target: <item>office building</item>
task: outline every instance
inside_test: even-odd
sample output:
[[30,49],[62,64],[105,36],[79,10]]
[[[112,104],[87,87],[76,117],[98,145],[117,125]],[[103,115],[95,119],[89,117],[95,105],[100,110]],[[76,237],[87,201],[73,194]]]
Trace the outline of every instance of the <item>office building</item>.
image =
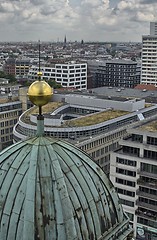
[[15,75],[19,77],[21,76],[25,76],[26,74],[26,77],[28,73],[30,68],[31,64],[29,59],[25,59],[21,58],[23,59],[18,59],[16,60],[15,71]]
[[[59,63],[51,65],[43,66],[41,66],[41,68],[42,74],[41,79],[48,80],[54,80],[58,83],[62,85],[62,87],[68,87],[81,90],[83,89],[87,89],[87,64],[85,63],[81,63],[70,62],[66,63]],[[36,73],[38,70],[38,66],[32,66],[29,71],[28,76],[28,77],[30,80],[34,80],[38,78],[37,77]]]
[[144,120],[137,124],[133,127],[127,130],[128,136],[119,142],[120,148],[112,153],[111,152],[110,169],[110,178],[116,189],[119,194],[120,200],[123,205],[123,208],[126,212],[130,218],[130,220],[136,234],[136,240],[146,239],[153,240],[157,239],[157,115],[152,117],[148,120]]
[[0,151],[13,143],[13,128],[14,126],[17,122],[19,117],[22,113],[22,105],[20,101],[19,102],[17,98],[8,99],[2,98],[0,100]]
[[157,37],[157,22],[150,22],[150,35],[156,35]]
[[16,76],[16,77],[20,77],[28,74],[31,64],[29,59],[23,58],[16,58],[18,59],[12,58],[8,58],[5,62],[3,66],[3,70],[6,74],[10,74]]
[[104,86],[117,87],[121,88],[119,87],[133,88],[138,84],[140,83],[140,78],[141,66],[135,62],[131,60],[112,59],[114,60],[102,61],[95,61],[95,65],[93,61],[89,61],[89,67],[91,74],[92,72],[93,80],[92,78],[93,84],[92,83],[93,88],[95,88]]
[[15,67],[16,63],[15,65],[15,59],[13,58],[10,58],[6,59],[6,60],[3,66],[3,71],[7,74],[15,75],[16,71],[15,72]]
[[157,47],[157,40],[156,25],[157,23],[151,23],[150,28],[150,35],[144,35],[142,38],[143,47],[142,48],[142,59],[141,78],[141,83],[144,84],[155,84],[153,85],[157,86]]
[[[138,84],[140,83],[140,67],[136,62],[129,60],[111,60],[113,61],[106,62],[106,73],[104,85],[106,86],[119,87],[133,88]],[[97,73],[101,75],[101,70],[100,73]]]

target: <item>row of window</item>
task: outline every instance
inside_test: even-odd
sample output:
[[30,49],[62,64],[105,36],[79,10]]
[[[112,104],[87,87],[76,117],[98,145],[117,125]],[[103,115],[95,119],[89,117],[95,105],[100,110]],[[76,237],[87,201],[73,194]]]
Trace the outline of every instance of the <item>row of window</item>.
[[95,151],[95,150],[91,153],[93,158],[97,158],[104,154],[105,153],[107,153],[112,150],[115,150],[117,143],[114,143],[110,145],[103,148],[99,149]]
[[143,197],[139,197],[139,202],[147,203],[148,204],[152,205],[157,206],[157,201],[150,199],[145,198]]
[[157,152],[148,150],[144,150],[144,156],[145,158],[154,159],[156,160],[157,158]]
[[13,135],[11,135],[13,134],[1,137],[1,141],[2,143],[7,142],[13,139]]
[[124,199],[120,199],[120,203],[124,205],[131,206],[129,207],[134,207],[135,203],[134,205],[134,202]]
[[7,134],[11,133],[11,135],[13,131],[13,127],[9,128],[3,129],[1,131],[1,135]]
[[118,188],[116,188],[116,189],[119,194],[126,195],[131,197],[135,197],[135,192],[129,191],[124,189]]
[[[87,149],[95,148],[94,147],[102,145],[114,139],[118,138],[122,136],[126,133],[126,130],[123,130],[115,133],[102,138],[89,143],[83,146],[82,147],[82,148],[85,152]],[[103,148],[99,151],[104,151],[106,154],[109,150],[110,151],[112,150],[110,149],[111,150],[107,149],[110,147],[108,146],[104,147],[103,145]],[[116,147],[116,145],[113,146]]]
[[147,144],[153,145],[157,145],[157,138],[153,137],[149,137],[148,135],[147,140]]
[[0,122],[0,127],[3,127],[1,128],[14,125],[17,123],[17,119],[18,118],[6,121]]
[[129,176],[136,177],[136,172],[134,171],[132,171],[124,169],[118,168],[116,166],[116,171],[117,173]]
[[143,192],[157,196],[157,190],[144,187],[141,187],[140,185],[139,190],[139,191]]
[[126,146],[123,146],[123,152],[128,154],[135,155],[138,157],[139,157],[139,155],[140,149],[138,148]]
[[135,187],[136,185],[137,184],[133,181],[123,179],[119,178],[116,178],[116,182],[120,184],[125,185],[132,187]]
[[57,70],[58,69],[62,68],[63,69],[68,69],[81,68],[86,68],[87,65],[82,65],[78,64],[80,65],[56,65]]
[[86,69],[78,69],[80,70],[77,69],[75,70],[69,70],[71,71],[65,70],[57,70],[57,73],[63,73],[61,72],[66,73],[73,73],[77,72],[75,73],[80,72],[86,72]]
[[[11,111],[9,110],[17,109],[21,109],[22,108],[22,104],[17,104],[13,103],[8,105],[7,103],[5,106],[0,106],[0,112]],[[6,113],[6,116],[4,117],[12,116],[8,114],[12,114],[13,112],[9,113]]]
[[117,157],[116,160],[116,162],[124,165],[127,165],[136,167],[137,163],[138,162],[130,160]]
[[[137,219],[137,223],[138,223],[148,226],[152,227],[156,229],[157,229],[157,222],[152,221],[141,217],[138,217]],[[151,233],[155,236],[152,238],[148,238],[151,239],[155,239],[153,240],[157,239],[157,233],[153,233],[153,232]]]

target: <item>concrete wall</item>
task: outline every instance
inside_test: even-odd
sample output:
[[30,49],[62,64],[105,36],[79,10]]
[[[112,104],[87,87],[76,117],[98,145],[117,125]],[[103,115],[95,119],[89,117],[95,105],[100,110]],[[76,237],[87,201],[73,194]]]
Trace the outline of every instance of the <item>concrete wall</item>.
[[119,101],[109,100],[97,98],[93,96],[89,96],[73,94],[66,94],[68,95],[60,94],[54,94],[53,98],[55,102],[56,101],[60,101],[68,103],[75,105],[75,104],[77,105],[93,107],[98,108],[112,108],[116,110],[122,110],[131,112],[139,110],[145,107],[145,100],[143,99],[139,101],[136,101],[136,99],[125,101]]

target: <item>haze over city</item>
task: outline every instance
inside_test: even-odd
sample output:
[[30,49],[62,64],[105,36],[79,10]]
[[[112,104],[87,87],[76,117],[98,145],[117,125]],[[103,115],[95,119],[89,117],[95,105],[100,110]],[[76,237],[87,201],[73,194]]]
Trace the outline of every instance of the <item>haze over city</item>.
[[70,41],[80,40],[89,41],[137,41],[141,42],[141,36],[144,34],[149,34],[149,22],[156,21],[157,1],[155,0],[6,0],[8,1],[0,0],[0,26],[1,36],[0,41],[35,41],[39,39],[43,41],[62,41],[65,35],[67,36],[67,40]]

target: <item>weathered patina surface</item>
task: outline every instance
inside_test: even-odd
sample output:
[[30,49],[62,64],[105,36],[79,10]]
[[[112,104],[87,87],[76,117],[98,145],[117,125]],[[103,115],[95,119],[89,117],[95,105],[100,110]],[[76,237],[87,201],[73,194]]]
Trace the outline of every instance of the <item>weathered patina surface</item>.
[[51,240],[98,239],[125,239],[130,230],[128,224],[128,219],[123,212],[114,188],[104,173],[89,157],[89,156],[74,146],[68,143],[54,139],[45,137],[36,137],[13,145],[0,153],[0,239],[7,240]]

